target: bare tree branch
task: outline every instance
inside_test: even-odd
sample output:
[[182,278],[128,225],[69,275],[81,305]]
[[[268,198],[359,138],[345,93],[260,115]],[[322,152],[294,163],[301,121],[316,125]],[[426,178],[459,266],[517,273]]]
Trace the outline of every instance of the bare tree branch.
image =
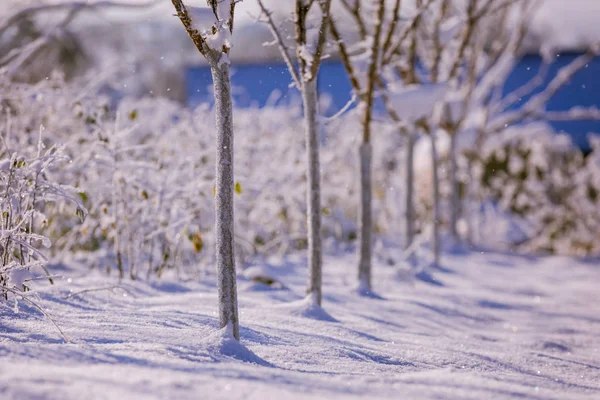
[[340,0],[345,9],[349,12],[357,24],[358,29],[361,40],[366,40],[368,34],[367,33],[366,25],[363,20],[361,13],[360,15],[361,9],[361,0],[354,0],[354,5],[352,5],[346,0]]
[[564,121],[587,120],[600,120],[600,108],[596,107],[581,107],[577,106],[579,107],[574,107],[566,111],[546,111],[545,113],[541,113],[540,116],[543,119],[551,121]]
[[544,109],[549,100],[555,95],[557,91],[567,83],[577,72],[583,68],[597,56],[600,49],[600,41],[589,48],[587,52],[577,58],[568,65],[562,68],[543,91],[529,99],[522,108],[516,111],[503,114],[493,121],[489,128],[493,132],[499,131],[505,127],[532,118],[538,118],[546,113]]
[[352,86],[355,93],[360,99],[363,95],[361,85],[358,79],[355,71],[348,51],[346,46],[333,18],[329,18],[329,27],[333,37],[338,47],[340,54],[341,59]]
[[428,0],[425,4],[420,6],[408,25],[404,29],[400,31],[398,35],[398,39],[389,45],[387,53],[382,56],[382,64],[385,65],[389,64],[394,54],[398,54],[401,53],[402,45],[409,35],[415,31],[419,23],[419,21],[422,16],[436,0]]
[[398,24],[400,17],[401,0],[395,0],[394,7],[392,13],[392,17],[388,31],[384,41],[383,42],[382,50],[382,54],[386,54],[389,49],[391,45],[393,36],[396,32],[396,28]]
[[86,1],[68,1],[56,3],[33,6],[24,8],[7,17],[4,21],[0,22],[0,36],[11,26],[16,22],[24,18],[38,13],[60,11],[66,10],[76,13],[83,10],[106,8],[146,8],[158,4],[161,0],[153,0],[142,3],[132,3],[113,1],[100,1],[91,3]]
[[365,97],[366,104],[366,108],[363,123],[365,127],[363,134],[363,142],[367,144],[370,140],[370,122],[372,113],[373,99],[373,93],[376,82],[379,78],[377,71],[380,60],[380,51],[379,47],[381,38],[385,9],[385,0],[379,0],[371,49],[371,57],[367,73],[367,85]]
[[285,44],[281,35],[274,22],[272,18],[272,13],[266,9],[264,5],[262,0],[257,0],[262,12],[266,17],[267,21],[266,22],[271,32],[275,39],[281,53],[287,66],[296,87],[300,90],[300,78],[292,60],[289,50]]
[[199,52],[206,57],[208,61],[209,55],[209,49],[206,43],[205,39],[199,31],[193,27],[192,19],[189,14],[185,5],[182,0],[172,0],[172,3],[177,13],[177,16],[183,24],[186,31],[192,40]]
[[326,41],[326,36],[328,20],[330,17],[330,12],[331,0],[319,0],[319,4],[321,9],[322,15],[321,21],[319,27],[319,33],[316,44],[315,49],[311,71],[311,75],[315,80],[322,60],[322,54],[324,45]]
[[70,343],[70,341],[56,321],[38,304],[32,300],[28,296],[21,292],[17,290],[7,287],[0,287],[0,291],[6,291],[11,293],[16,296],[21,297],[22,299],[30,304],[40,311],[43,315],[51,321],[51,322],[57,329],[65,343]]

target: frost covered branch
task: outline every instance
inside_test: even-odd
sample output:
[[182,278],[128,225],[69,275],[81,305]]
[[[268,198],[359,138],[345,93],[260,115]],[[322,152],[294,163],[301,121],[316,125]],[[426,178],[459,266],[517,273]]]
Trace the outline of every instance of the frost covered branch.
[[[530,119],[539,119],[548,113],[545,110],[546,105],[551,98],[579,71],[591,62],[597,56],[600,49],[600,43],[596,43],[589,48],[585,53],[577,58],[566,66],[561,68],[554,78],[550,82],[543,91],[535,95],[524,104],[519,110],[507,112],[492,120],[488,128],[492,132],[497,132],[508,126]],[[572,113],[574,117],[578,113]]]
[[19,297],[26,302],[30,304],[37,309],[55,326],[65,343],[70,343],[70,341],[62,329],[50,314],[43,309],[38,303],[34,301],[26,294],[17,290],[7,287],[0,287],[0,292],[4,291],[12,294],[15,296]]
[[70,293],[64,298],[67,300],[80,295],[87,293],[102,291],[110,291],[114,294],[116,289],[119,289],[125,292],[129,295],[133,297],[135,297],[132,293],[131,291],[120,285],[111,285],[111,286],[95,288],[85,289],[75,292]]
[[22,19],[30,17],[34,15],[49,12],[66,11],[70,14],[72,19],[75,14],[85,10],[93,10],[113,8],[130,8],[134,9],[150,7],[159,4],[160,0],[155,0],[139,3],[140,2],[133,3],[114,1],[107,1],[106,0],[93,2],[85,1],[65,1],[54,3],[37,5],[24,8],[18,10],[14,13],[10,15],[0,22],[0,36],[10,27]]

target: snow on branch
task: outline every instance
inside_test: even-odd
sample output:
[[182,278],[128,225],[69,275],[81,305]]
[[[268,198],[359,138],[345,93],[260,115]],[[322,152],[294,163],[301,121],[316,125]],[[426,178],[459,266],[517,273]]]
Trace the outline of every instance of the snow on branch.
[[336,113],[332,116],[324,119],[323,123],[328,124],[338,119],[350,109],[350,107],[356,103],[356,94],[353,94],[350,100]]
[[422,118],[426,118],[434,113],[434,109],[439,102],[443,101],[449,89],[448,84],[443,83],[438,84],[422,85],[413,85],[405,86],[400,90],[388,93],[391,108],[395,111],[397,118],[410,122],[414,122]]
[[208,3],[212,10],[213,18],[210,19],[210,26],[202,26],[202,20],[207,14],[206,9],[201,7],[186,6],[182,0],[172,0],[172,3],[177,13],[176,15],[180,20],[194,44],[199,51],[207,60],[211,64],[216,64],[227,60],[227,56],[231,47],[231,35],[233,31],[234,12],[237,1],[231,0],[210,0]]
[[314,44],[309,43],[307,32],[307,21],[314,1],[310,1],[306,3],[302,0],[296,0],[295,5],[295,27],[296,53],[300,68],[301,77],[303,81],[308,82],[315,79],[322,59],[322,53],[326,38],[326,28],[329,18],[331,0],[318,0],[319,7],[321,11],[321,18],[318,29],[318,35]]
[[547,120],[554,121],[563,121],[586,120],[600,120],[600,109],[597,107],[585,107],[577,106],[565,111],[547,111],[544,113],[540,114],[540,116]]

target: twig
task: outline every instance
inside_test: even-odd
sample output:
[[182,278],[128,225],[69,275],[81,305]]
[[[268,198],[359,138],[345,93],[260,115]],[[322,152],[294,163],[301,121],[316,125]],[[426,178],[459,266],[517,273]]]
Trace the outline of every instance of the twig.
[[370,143],[370,119],[371,121],[375,85],[379,76],[377,72],[380,65],[380,50],[379,48],[384,20],[385,10],[385,0],[379,0],[377,10],[375,15],[376,19],[373,35],[373,39],[371,48],[370,59],[367,71],[367,84],[365,98],[366,105],[363,120],[363,143]]
[[324,118],[323,123],[326,124],[330,123],[337,119],[347,111],[352,105],[356,103],[356,101],[357,97],[354,93],[351,98],[337,113],[330,117],[326,118]]
[[314,60],[311,66],[311,77],[315,80],[319,69],[322,59],[323,48],[325,44],[326,40],[326,36],[328,20],[330,18],[330,14],[331,0],[320,0],[319,3],[321,9],[322,15],[321,22],[319,28],[319,34],[318,36],[314,54]]
[[568,65],[562,68],[550,82],[542,92],[534,96],[525,103],[521,109],[513,112],[508,112],[494,120],[490,125],[489,130],[493,132],[499,131],[505,127],[540,115],[544,113],[544,107],[548,102],[556,93],[560,89],[580,70],[596,57],[599,52],[600,46],[600,41],[591,46],[588,51],[574,60]]
[[158,4],[161,0],[152,0],[142,3],[129,3],[113,1],[100,1],[92,3],[85,1],[67,1],[58,3],[39,5],[21,9],[9,16],[3,21],[0,24],[0,36],[13,24],[20,19],[32,14],[43,12],[61,11],[66,9],[77,12],[84,9],[111,8],[142,8],[152,6]]
[[7,287],[2,287],[1,290],[4,290],[22,298],[24,300],[28,302],[40,311],[43,315],[49,319],[59,332],[65,343],[70,343],[70,341],[63,331],[57,323],[42,307],[32,300],[27,296],[17,290]]
[[354,68],[347,48],[333,18],[329,18],[329,27],[333,37],[338,46],[339,51],[341,59],[354,91],[357,96],[362,97],[362,90],[361,85],[358,79]]
[[67,300],[79,295],[86,293],[93,292],[108,290],[113,292],[114,295],[114,289],[120,289],[122,290],[134,298],[136,297],[132,293],[132,292],[119,285],[112,285],[114,286],[110,286],[98,288],[94,288],[86,289],[76,292],[70,293],[67,297],[66,295],[65,300]]
[[294,82],[294,83],[299,90],[301,89],[300,80],[297,70],[295,68],[288,49],[283,40],[278,29],[276,27],[271,15],[272,13],[267,10],[262,1],[263,0],[258,0],[258,3],[261,9],[262,13],[266,15],[267,20],[266,22],[270,30],[273,35],[282,55]]

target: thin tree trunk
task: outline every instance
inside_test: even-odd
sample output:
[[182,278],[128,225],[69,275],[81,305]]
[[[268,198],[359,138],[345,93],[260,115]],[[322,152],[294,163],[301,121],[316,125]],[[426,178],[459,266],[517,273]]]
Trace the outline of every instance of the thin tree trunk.
[[452,132],[450,139],[449,159],[450,163],[450,183],[451,187],[450,202],[450,234],[453,239],[458,239],[457,225],[460,212],[459,193],[459,189],[457,177],[457,171],[458,167],[457,165],[456,142],[456,134]]
[[475,226],[474,215],[476,214],[473,209],[473,205],[476,204],[475,201],[476,196],[475,193],[475,184],[473,175],[474,161],[470,160],[467,167],[468,175],[466,189],[466,193],[465,210],[464,217],[467,223],[467,231],[466,240],[469,245],[474,245],[474,233]]
[[406,172],[405,181],[406,179],[405,206],[405,249],[408,249],[412,244],[414,240],[414,207],[413,203],[414,191],[414,150],[415,138],[413,134],[409,133],[407,134],[406,153]]
[[359,281],[359,291],[364,294],[371,291],[371,262],[372,224],[372,179],[371,166],[372,162],[371,127],[375,85],[378,79],[381,34],[384,21],[385,9],[385,0],[379,0],[375,16],[376,20],[373,33],[370,59],[367,74],[367,84],[366,93],[361,105],[365,108],[362,119],[363,139],[359,150],[360,162],[360,200],[359,239],[360,246],[358,275]]
[[364,293],[371,292],[371,254],[372,232],[372,181],[371,167],[372,161],[372,148],[370,142],[365,142],[359,147],[360,167],[360,193],[359,238],[358,236],[360,249],[359,254],[359,269],[358,273],[359,285],[359,292]]
[[436,140],[434,132],[430,134],[431,142],[432,174],[433,194],[433,214],[432,218],[433,220],[432,245],[434,260],[434,265],[439,265],[440,261],[440,196],[439,183],[438,164],[439,164]]
[[319,125],[317,119],[318,108],[316,78],[309,81],[304,81],[302,93],[304,110],[304,117],[306,140],[307,172],[307,211],[308,245],[309,280],[307,294],[312,297],[314,304],[321,305],[322,297],[322,255],[321,222],[320,177],[319,144]]
[[232,103],[229,64],[224,62],[211,66],[214,89],[217,139],[216,176],[216,253],[220,327],[229,329],[235,339],[239,341],[239,326],[237,304],[236,273],[234,251],[234,175],[233,152],[234,139],[233,133]]

